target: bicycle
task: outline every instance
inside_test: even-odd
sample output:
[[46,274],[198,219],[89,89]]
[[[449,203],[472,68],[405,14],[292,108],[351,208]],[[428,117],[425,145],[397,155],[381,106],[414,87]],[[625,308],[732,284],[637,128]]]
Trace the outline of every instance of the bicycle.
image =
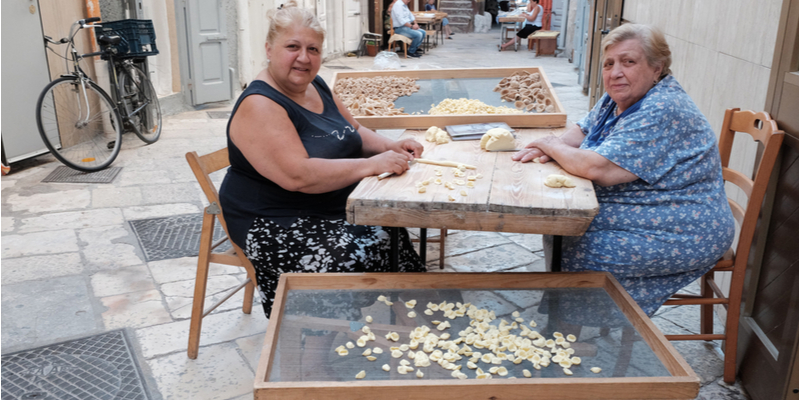
[[[162,115],[154,87],[144,72],[135,66],[130,54],[120,54],[119,47],[128,43],[119,35],[96,34],[96,40],[102,51],[79,55],[74,42],[75,35],[82,29],[94,29],[104,26],[100,24],[91,24],[101,20],[97,17],[79,20],[72,24],[68,36],[57,41],[44,35],[46,49],[56,53],[48,44],[68,44],[64,57],[68,72],[45,86],[37,101],[36,118],[38,130],[46,146],[57,159],[69,167],[84,172],[95,172],[108,167],[120,152],[123,128],[134,133],[147,144],[155,143],[160,136]],[[107,62],[113,98],[87,75],[80,66],[81,59],[98,56]]]

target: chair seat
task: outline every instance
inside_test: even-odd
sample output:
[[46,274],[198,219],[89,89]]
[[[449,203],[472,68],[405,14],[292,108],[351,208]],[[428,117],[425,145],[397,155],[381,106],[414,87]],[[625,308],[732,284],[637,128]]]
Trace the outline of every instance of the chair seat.
[[413,41],[411,38],[401,35],[397,34],[393,34],[389,39],[389,43],[392,43],[397,41],[401,41],[405,43],[410,45]]

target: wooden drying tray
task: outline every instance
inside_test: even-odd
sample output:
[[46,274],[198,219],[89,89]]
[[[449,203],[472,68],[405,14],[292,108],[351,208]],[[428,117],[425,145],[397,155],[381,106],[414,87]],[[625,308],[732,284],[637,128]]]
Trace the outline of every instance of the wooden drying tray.
[[[556,111],[552,113],[542,113],[474,115],[467,114],[451,115],[406,115],[384,116],[355,116],[356,120],[361,124],[372,129],[426,129],[432,126],[440,126],[493,122],[506,122],[509,126],[517,128],[561,127],[566,125],[566,111],[558,99],[557,95],[543,70],[538,67],[527,67],[523,68],[485,68],[385,71],[335,72],[331,87],[335,88],[337,80],[347,78],[394,76],[416,78],[422,80],[473,78],[497,78],[498,84],[504,77],[509,77],[517,71],[537,72],[541,74],[542,80],[554,103]],[[509,107],[514,108],[513,104],[509,103]]]
[[[253,393],[256,400],[275,399],[386,399],[528,399],[533,398],[586,399],[694,399],[699,391],[699,379],[686,362],[610,273],[581,272],[577,273],[414,273],[282,274],[277,288],[273,310],[256,374]],[[512,290],[543,289],[599,288],[604,290],[665,368],[669,376],[637,377],[585,377],[475,380],[477,379],[392,379],[390,374],[385,380],[311,381],[270,381],[271,368],[280,368],[274,364],[280,333],[301,352],[299,330],[306,327],[352,333],[351,321],[306,317],[283,317],[288,292],[295,290],[401,291],[417,289]],[[380,334],[389,329],[400,332],[402,337],[406,337],[403,324],[381,325],[377,323],[371,326]],[[286,353],[282,358],[291,358]]]

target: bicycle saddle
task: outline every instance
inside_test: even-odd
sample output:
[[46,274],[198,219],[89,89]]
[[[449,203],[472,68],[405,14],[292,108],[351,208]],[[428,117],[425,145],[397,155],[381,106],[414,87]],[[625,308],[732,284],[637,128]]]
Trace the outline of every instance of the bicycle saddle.
[[97,39],[100,44],[107,45],[115,45],[120,43],[122,39],[120,36],[109,36],[102,34],[103,35],[99,35]]

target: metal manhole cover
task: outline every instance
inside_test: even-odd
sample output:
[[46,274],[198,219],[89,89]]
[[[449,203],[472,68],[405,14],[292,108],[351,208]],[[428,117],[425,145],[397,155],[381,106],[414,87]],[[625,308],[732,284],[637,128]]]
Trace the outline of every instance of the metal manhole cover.
[[[130,225],[137,237],[148,262],[176,258],[197,256],[199,251],[200,235],[202,227],[202,214],[189,214],[174,216],[130,221]],[[214,242],[224,237],[224,231],[219,224],[215,225]],[[225,251],[230,248],[230,243],[226,242],[217,248],[215,252]]]
[[232,111],[207,111],[207,114],[210,119],[226,119],[230,118],[231,112]]
[[72,183],[111,183],[123,167],[111,167],[100,171],[89,173],[77,171],[65,166],[59,166],[46,177],[41,182]]
[[2,356],[2,400],[41,399],[54,400],[129,399],[149,399],[141,373],[123,329],[89,337],[19,352]]

